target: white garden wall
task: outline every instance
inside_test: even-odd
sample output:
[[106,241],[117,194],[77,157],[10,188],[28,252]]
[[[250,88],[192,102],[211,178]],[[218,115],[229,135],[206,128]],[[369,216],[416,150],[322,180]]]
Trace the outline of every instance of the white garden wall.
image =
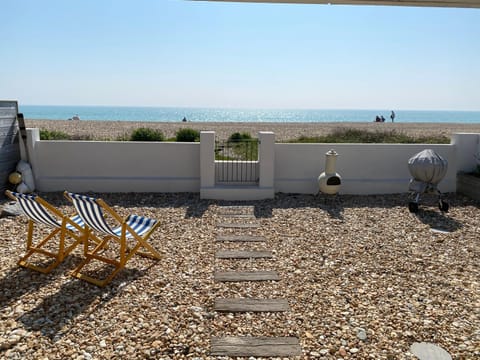
[[275,192],[316,194],[318,190],[317,178],[325,168],[325,153],[332,148],[338,153],[336,170],[342,177],[341,194],[382,194],[407,192],[410,178],[407,162],[410,157],[427,148],[432,149],[449,161],[448,173],[439,186],[441,192],[456,192],[456,172],[474,168],[475,162],[474,153],[478,151],[479,134],[455,134],[449,145],[400,144],[274,144],[274,133],[260,133],[259,161],[258,165],[260,178],[258,186],[218,186],[215,181],[214,132],[202,132],[201,143],[61,141],[39,141],[39,129],[29,129],[28,134],[29,159],[34,173],[37,190],[41,191],[112,192],[200,192],[201,197],[236,200],[249,200],[273,197]]
[[41,191],[60,191],[65,190],[81,192],[198,192],[200,185],[200,143],[140,142],[108,142],[86,141],[38,141],[38,134],[31,133],[31,143],[33,158],[31,162],[35,178],[37,189]]
[[448,173],[439,186],[441,192],[456,192],[456,162],[455,149],[452,145],[392,144],[275,144],[275,191],[287,193],[309,193],[314,194],[318,192],[317,178],[325,169],[325,153],[332,148],[338,153],[336,170],[342,178],[340,193],[347,194],[376,194],[399,193],[408,192],[408,184],[411,177],[407,165],[408,159],[415,154],[427,148],[432,149],[449,161]]

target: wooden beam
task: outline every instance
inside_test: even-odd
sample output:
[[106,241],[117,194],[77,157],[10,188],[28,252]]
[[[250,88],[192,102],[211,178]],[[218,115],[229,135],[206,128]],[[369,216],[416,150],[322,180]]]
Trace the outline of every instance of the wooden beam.
[[227,250],[221,250],[216,253],[216,258],[219,259],[239,259],[262,258],[272,258],[273,256],[271,252],[269,251],[250,251],[242,250],[238,251],[234,250],[235,251]]
[[218,235],[216,239],[217,242],[264,242],[267,240],[262,236],[241,235]]
[[257,223],[219,223],[218,222],[217,227],[226,228],[257,228],[261,226]]
[[255,215],[251,214],[220,214],[221,216],[229,218],[242,219],[256,219]]
[[278,312],[289,311],[290,308],[287,299],[268,299],[246,298],[236,298],[232,299],[215,299],[214,310],[220,312]]
[[216,356],[261,356],[265,357],[282,356],[298,356],[302,354],[298,338],[294,337],[213,337],[211,340],[211,355]]
[[255,271],[245,272],[232,271],[228,272],[215,272],[214,277],[214,281],[219,282],[230,282],[253,281],[279,281],[280,277],[276,271]]

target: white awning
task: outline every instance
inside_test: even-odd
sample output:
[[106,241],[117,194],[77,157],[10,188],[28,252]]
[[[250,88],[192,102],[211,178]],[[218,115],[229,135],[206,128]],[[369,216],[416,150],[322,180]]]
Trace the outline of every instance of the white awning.
[[[467,8],[480,8],[480,0],[406,0],[207,0],[210,1],[238,2],[277,3],[316,4],[349,5],[368,5],[391,6],[407,6],[430,7],[444,7]],[[196,1],[206,1],[204,0],[193,0]]]

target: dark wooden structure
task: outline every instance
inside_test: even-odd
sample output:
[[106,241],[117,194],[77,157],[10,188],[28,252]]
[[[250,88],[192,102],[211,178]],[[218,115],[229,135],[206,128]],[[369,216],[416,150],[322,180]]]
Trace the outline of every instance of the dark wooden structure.
[[8,180],[10,173],[14,171],[18,162],[21,158],[19,140],[19,128],[17,116],[18,116],[18,105],[16,101],[0,101],[0,198],[3,198],[5,190],[10,187]]

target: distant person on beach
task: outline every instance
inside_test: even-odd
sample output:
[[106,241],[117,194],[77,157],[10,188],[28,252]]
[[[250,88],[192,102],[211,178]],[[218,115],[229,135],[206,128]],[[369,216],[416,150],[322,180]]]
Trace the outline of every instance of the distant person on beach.
[[375,119],[375,122],[381,122],[381,120],[380,116],[377,115]]
[[182,122],[187,122],[187,120],[185,116],[182,120]]
[[381,118],[381,122],[385,122],[385,119],[382,114]]
[[393,124],[395,117],[395,113],[392,109],[390,117]]

